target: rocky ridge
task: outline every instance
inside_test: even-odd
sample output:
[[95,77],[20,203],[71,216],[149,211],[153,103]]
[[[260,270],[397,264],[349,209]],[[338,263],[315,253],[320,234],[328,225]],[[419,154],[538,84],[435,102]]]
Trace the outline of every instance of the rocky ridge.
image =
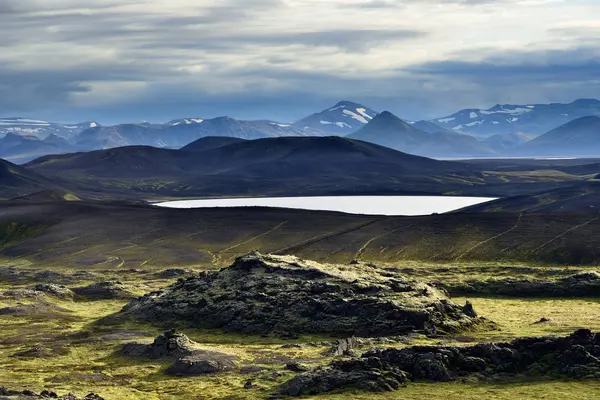
[[460,283],[448,284],[441,282],[434,284],[434,285],[444,289],[452,295],[489,295],[523,297],[592,297],[600,295],[600,273],[595,272],[582,272],[574,275],[552,280],[546,280],[527,278],[520,278],[514,277],[498,279],[480,280],[468,280]]
[[453,381],[465,377],[471,377],[483,379],[497,377],[531,376],[564,377],[575,379],[598,379],[600,375],[600,335],[583,328],[567,337],[554,337],[520,338],[508,343],[488,343],[465,347],[416,346],[403,349],[392,348],[371,350],[354,359],[334,362],[327,367],[321,367],[310,372],[298,375],[279,387],[279,394],[289,396],[312,395],[339,389],[355,389],[378,392],[395,390],[410,381],[443,382]]
[[199,276],[180,280],[166,289],[148,294],[127,304],[115,317],[140,319],[160,324],[183,324],[203,328],[217,328],[249,334],[269,334],[290,337],[303,333],[317,333],[346,338],[354,336],[369,337],[395,336],[413,332],[432,333],[454,332],[470,328],[484,320],[467,314],[463,308],[451,302],[443,292],[425,283],[407,279],[393,270],[380,268],[371,264],[349,265],[324,265],[288,256],[277,256],[252,253],[238,259],[229,267],[214,273],[203,273]]

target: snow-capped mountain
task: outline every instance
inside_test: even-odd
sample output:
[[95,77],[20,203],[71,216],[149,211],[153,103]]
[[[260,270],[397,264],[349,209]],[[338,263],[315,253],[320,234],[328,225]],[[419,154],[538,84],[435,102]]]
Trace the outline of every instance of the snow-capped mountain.
[[519,105],[499,104],[487,110],[477,109],[465,109],[451,115],[430,121],[443,127],[468,133],[475,136],[486,137],[516,133],[522,133],[535,136],[543,134],[556,127],[585,116],[600,116],[600,101],[593,99],[580,99],[568,104],[555,103],[547,104],[539,104]]
[[32,136],[42,140],[53,135],[69,140],[77,135],[84,130],[98,126],[100,125],[95,122],[87,122],[69,125],[69,124],[54,123],[42,120],[22,118],[0,118],[0,137],[3,137],[11,133],[23,136]]
[[370,122],[378,113],[371,109],[360,104],[347,101],[341,101],[332,107],[318,113],[313,114],[296,122],[292,126],[311,135],[315,133],[322,134],[344,136],[354,133]]

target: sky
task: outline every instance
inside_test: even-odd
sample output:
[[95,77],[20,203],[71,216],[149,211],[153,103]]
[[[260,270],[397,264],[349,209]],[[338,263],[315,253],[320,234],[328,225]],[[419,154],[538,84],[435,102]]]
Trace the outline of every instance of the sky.
[[441,117],[464,108],[488,108],[498,103],[525,104],[530,103],[569,102],[579,98],[600,98],[600,0],[118,0],[0,0],[0,116],[20,116],[67,122],[95,120],[105,124],[140,121],[160,122],[182,117],[208,118],[226,115],[237,118],[293,121],[343,100],[356,101],[379,111],[388,110],[403,118],[414,120]]

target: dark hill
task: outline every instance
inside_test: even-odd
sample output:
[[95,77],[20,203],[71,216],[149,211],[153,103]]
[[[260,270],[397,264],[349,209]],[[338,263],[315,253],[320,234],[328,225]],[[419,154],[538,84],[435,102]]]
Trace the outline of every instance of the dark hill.
[[48,179],[38,175],[24,168],[11,163],[0,158],[0,198],[12,198],[27,195],[57,186]]
[[577,119],[559,127],[524,144],[518,153],[538,156],[543,155],[566,156],[583,156],[596,155],[600,154],[600,116],[589,116]]
[[68,181],[87,191],[109,190],[122,192],[124,196],[141,196],[166,195],[178,197],[271,194],[320,194],[385,192],[390,193],[441,193],[467,185],[480,179],[479,170],[463,164],[439,161],[411,155],[373,144],[339,137],[282,137],[237,142],[219,147],[196,151],[188,151],[205,145],[206,141],[194,142],[182,150],[171,150],[140,146],[126,147],[60,156],[44,157],[27,164],[27,168],[43,175]]
[[212,136],[208,136],[197,140],[181,148],[181,150],[188,151],[201,151],[210,150],[227,145],[244,141],[244,139],[234,138],[236,137]]

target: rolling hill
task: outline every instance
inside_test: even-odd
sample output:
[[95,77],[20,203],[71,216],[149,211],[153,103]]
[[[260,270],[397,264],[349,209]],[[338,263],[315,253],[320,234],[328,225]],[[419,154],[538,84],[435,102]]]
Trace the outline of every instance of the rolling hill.
[[595,156],[600,155],[600,116],[588,116],[577,119],[548,132],[524,144],[521,148],[517,150],[519,154],[538,156],[550,155],[557,156]]
[[600,213],[600,180],[582,182],[564,187],[528,195],[509,197],[491,202],[486,204],[474,206],[467,209],[470,212],[541,212],[545,213],[564,212],[581,212],[588,211],[594,213]]
[[26,196],[38,192],[46,190],[63,190],[59,186],[50,180],[31,171],[2,159],[0,159],[0,199],[9,199],[21,196]]
[[95,267],[101,270],[112,267],[143,268],[199,265],[217,267],[229,265],[235,257],[256,250],[266,253],[291,254],[319,261],[347,263],[355,259],[370,262],[391,262],[401,266],[405,260],[423,260],[430,263],[447,262],[459,264],[475,262],[526,262],[567,265],[600,263],[600,251],[594,238],[600,235],[600,220],[597,213],[458,213],[417,217],[392,217],[364,216],[327,212],[258,208],[230,208],[179,210],[142,206],[67,202],[40,203],[11,202],[4,204],[0,213],[0,226],[21,226],[24,232],[34,232],[24,237],[20,236],[0,251],[0,255],[46,267],[65,266],[76,269]]
[[222,140],[204,138],[180,150],[161,149],[145,146],[134,146],[57,156],[45,156],[25,165],[29,170],[89,192],[119,193],[133,198],[163,196],[187,197],[192,196],[326,194],[345,193],[441,193],[481,183],[481,174],[477,169],[463,164],[439,161],[411,155],[370,143],[338,137],[284,137],[246,141],[238,141],[222,146],[207,146],[208,143]]

